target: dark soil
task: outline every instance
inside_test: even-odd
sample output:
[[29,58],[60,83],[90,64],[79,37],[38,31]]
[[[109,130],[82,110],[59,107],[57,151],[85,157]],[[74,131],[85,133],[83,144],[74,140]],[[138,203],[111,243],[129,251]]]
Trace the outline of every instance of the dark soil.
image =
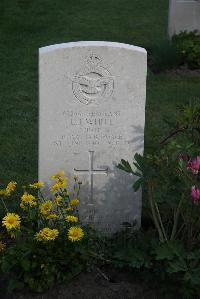
[[162,298],[155,289],[154,290],[142,283],[136,282],[136,279],[127,271],[118,271],[113,269],[109,269],[103,270],[97,269],[96,271],[88,273],[83,273],[78,276],[71,282],[66,285],[58,286],[55,287],[43,294],[37,294],[29,293],[25,292],[13,295],[6,295],[1,293],[0,299],[73,299],[105,299],[109,298],[116,299],[158,299]]

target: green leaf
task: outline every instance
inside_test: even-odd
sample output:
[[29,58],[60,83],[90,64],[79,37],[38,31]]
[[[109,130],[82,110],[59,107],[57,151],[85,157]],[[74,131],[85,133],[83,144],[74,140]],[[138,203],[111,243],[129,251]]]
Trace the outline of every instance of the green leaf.
[[137,163],[134,163],[134,165],[138,165],[136,167],[140,170],[142,171],[144,167],[144,160],[143,156],[139,155],[141,154],[136,153],[134,156],[134,158]]
[[161,244],[160,246],[155,249],[156,256],[156,260],[173,260],[176,254],[174,252],[168,245],[166,242],[165,244]]
[[195,285],[199,285],[200,287],[200,268],[196,268],[198,269],[194,269],[193,271],[185,273],[184,280],[187,281],[188,281]]
[[170,273],[185,272],[186,272],[188,268],[187,269],[187,265],[186,262],[182,259],[177,259],[175,260],[174,260],[170,262],[169,263],[169,267],[167,268],[167,272]]
[[21,265],[24,270],[25,272],[26,270],[26,272],[30,270],[30,261],[26,259],[24,259],[21,261]]
[[121,164],[120,162],[117,166],[117,168],[129,173],[133,173],[133,171],[128,161],[127,161],[123,159],[121,159]]
[[134,181],[133,188],[135,192],[139,190],[139,189],[143,184],[143,180],[144,179],[140,178],[135,182]]

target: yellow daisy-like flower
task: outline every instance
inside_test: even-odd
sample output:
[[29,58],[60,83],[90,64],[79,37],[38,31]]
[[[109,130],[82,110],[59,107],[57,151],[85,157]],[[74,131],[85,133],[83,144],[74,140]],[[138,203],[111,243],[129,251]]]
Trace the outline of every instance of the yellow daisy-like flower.
[[40,181],[39,181],[37,182],[36,182],[32,184],[29,185],[30,188],[38,189],[44,187],[44,182]]
[[61,179],[63,180],[60,180],[51,187],[51,192],[56,193],[54,192],[58,192],[58,191],[67,187],[67,181],[65,179]]
[[64,170],[62,170],[57,173],[51,176],[51,179],[54,180],[62,178],[64,178],[65,174]]
[[3,218],[2,222],[2,226],[5,226],[7,230],[15,230],[20,229],[20,226],[21,220],[20,216],[14,213],[7,213],[7,215]]
[[36,200],[37,201],[36,197],[32,195],[27,193],[26,191],[21,198],[21,202],[20,207],[24,209],[28,206],[32,207],[33,206],[37,205],[37,204]]
[[9,182],[5,190],[6,191],[6,195],[9,196],[10,196],[10,195],[16,188],[17,183],[13,181],[12,181],[10,182]]
[[70,200],[70,205],[73,206],[77,206],[79,203],[79,199],[75,198],[74,198]]
[[84,234],[83,229],[81,227],[77,227],[76,226],[69,228],[68,233],[68,239],[73,242],[78,241],[79,241],[83,238]]
[[62,198],[59,194],[55,199],[56,204],[59,206],[62,204]]
[[5,251],[6,247],[6,243],[2,241],[0,241],[0,253],[4,251]]
[[65,217],[65,220],[68,222],[78,222],[78,217],[71,215],[69,215]]
[[40,213],[43,215],[48,215],[48,212],[49,214],[51,210],[53,205],[52,206],[52,202],[51,200],[47,200],[47,201],[41,204],[39,208],[40,209]]
[[45,217],[50,220],[53,220],[58,219],[58,215],[57,215],[54,213],[50,214]]
[[58,237],[59,233],[58,229],[51,229],[47,227],[40,230],[40,231],[35,234],[35,239],[38,241],[50,241],[54,240]]
[[51,192],[56,193],[54,192],[58,192],[60,188],[60,184],[57,183],[55,184],[51,187]]

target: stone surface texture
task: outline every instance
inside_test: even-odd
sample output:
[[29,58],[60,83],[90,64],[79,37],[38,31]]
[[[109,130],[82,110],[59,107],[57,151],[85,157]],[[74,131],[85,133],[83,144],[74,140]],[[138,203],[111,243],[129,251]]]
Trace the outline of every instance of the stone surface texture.
[[124,222],[140,224],[141,210],[141,192],[134,193],[132,185],[135,178],[115,168],[122,158],[132,162],[134,154],[143,152],[145,113],[147,58],[146,51],[142,48],[124,44],[111,42],[74,42],[43,47],[39,51],[39,95],[40,99],[39,110],[39,179],[43,180],[48,183],[50,175],[64,169],[72,183],[74,175],[78,175],[83,184],[80,197],[81,203],[79,208],[82,222],[92,224],[96,228],[106,233],[111,233],[121,230]]
[[172,37],[174,34],[179,33],[182,31],[192,31],[196,30],[200,31],[200,1],[198,0],[170,0],[169,10],[169,14],[168,31],[170,37]]

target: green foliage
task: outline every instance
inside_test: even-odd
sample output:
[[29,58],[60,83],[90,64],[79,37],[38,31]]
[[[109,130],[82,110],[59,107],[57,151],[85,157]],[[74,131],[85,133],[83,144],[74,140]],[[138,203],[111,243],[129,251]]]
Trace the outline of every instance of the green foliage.
[[[120,268],[125,267],[129,267],[135,269],[140,269],[145,268],[150,269],[152,265],[150,254],[149,255],[151,246],[150,245],[153,239],[148,238],[141,232],[139,233],[128,229],[122,233],[117,234],[113,239],[109,240],[108,244],[108,255],[112,262],[115,266]],[[150,236],[149,232],[147,232],[147,235]],[[147,238],[149,239],[147,243]]]
[[180,33],[173,36],[171,40],[164,40],[159,42],[159,44],[155,45],[150,49],[149,54],[149,64],[152,70],[157,73],[161,72],[166,70],[175,69],[181,66],[185,66],[190,69],[200,69],[200,35],[197,31],[191,32],[187,32],[185,31]]
[[121,163],[119,163],[117,167],[122,170],[128,173],[134,174],[135,175],[139,177],[140,177],[133,185],[135,191],[137,191],[140,187],[143,181],[141,171],[142,171],[142,167],[144,167],[143,161],[142,157],[138,154],[136,153],[134,157],[135,161],[135,162],[132,163],[137,167],[138,171],[133,171],[131,166],[127,160],[126,162],[123,158],[121,161]]
[[[189,299],[198,298],[199,294],[200,278],[199,280],[200,262],[200,253],[199,249],[192,250],[188,250],[180,240],[172,241],[161,243],[158,239],[154,230],[149,229],[145,231],[135,232],[126,231],[118,234],[112,239],[107,242],[107,250],[105,254],[108,256],[114,266],[120,269],[125,268],[131,270],[134,275],[140,280],[153,284],[155,288],[159,289],[161,298],[185,298]],[[166,294],[166,289],[168,290],[167,295]]]
[[63,241],[52,243],[54,244],[38,244],[30,240],[25,242],[16,244],[8,248],[6,253],[2,259],[2,271],[7,274],[9,283],[8,288],[10,292],[16,289],[27,287],[32,290],[39,292],[46,290],[56,282],[63,282],[72,278],[79,273],[85,266],[85,258],[83,254],[86,244],[82,244],[81,251],[73,246],[63,246]]
[[93,238],[91,238],[92,230],[88,227],[82,228],[79,219],[78,209],[80,188],[81,184],[76,175],[74,178],[74,184],[71,193],[67,183],[68,179],[64,174],[64,170],[52,176],[53,184],[51,188],[51,197],[46,198],[44,194],[44,182],[37,182],[24,187],[24,194],[17,201],[18,208],[13,214],[13,209],[9,210],[7,203],[11,199],[16,187],[16,182],[10,182],[5,189],[0,189],[0,199],[6,213],[1,224],[7,228],[3,230],[4,239],[8,245],[5,249],[4,242],[0,242],[0,253],[3,253],[1,260],[1,271],[7,276],[8,284],[8,289],[10,292],[16,289],[27,288],[37,292],[41,292],[48,289],[56,282],[62,282],[70,279],[79,273],[84,268],[90,264],[91,258],[90,252],[94,249]]
[[[199,294],[200,280],[198,276],[200,268],[200,257],[199,253],[200,239],[199,231],[200,227],[200,197],[191,194],[192,186],[195,186],[200,192],[200,163],[194,161],[200,161],[200,104],[196,102],[178,108],[176,115],[176,121],[172,127],[170,127],[169,134],[161,140],[154,152],[143,156],[135,154],[132,168],[129,162],[122,159],[117,168],[135,175],[139,178],[133,185],[135,191],[142,186],[147,203],[148,211],[151,216],[151,228],[153,223],[157,235],[143,235],[143,239],[139,238],[135,239],[132,236],[130,250],[127,244],[123,249],[115,252],[114,257],[119,258],[119,266],[127,266],[147,271],[146,262],[155,275],[158,275],[159,279],[176,282],[182,285],[179,294],[185,298],[193,298]],[[146,240],[147,245],[143,243]]]
[[172,40],[172,44],[177,48],[177,51],[181,59],[181,63],[186,65],[190,68],[192,69],[196,69],[200,68],[200,35],[197,31],[189,32],[185,31],[173,36]]

